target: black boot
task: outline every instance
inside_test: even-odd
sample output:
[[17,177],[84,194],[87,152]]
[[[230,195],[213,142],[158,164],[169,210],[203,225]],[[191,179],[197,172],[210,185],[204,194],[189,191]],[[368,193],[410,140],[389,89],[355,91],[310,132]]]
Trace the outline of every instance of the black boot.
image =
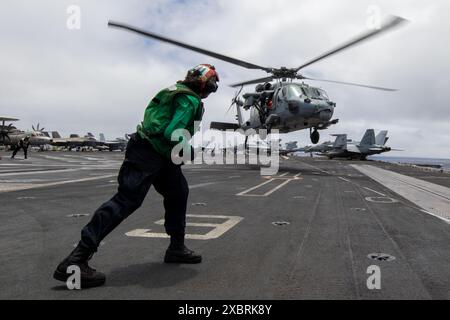
[[70,273],[67,273],[67,268],[72,265],[77,265],[80,269],[80,282],[81,288],[86,288],[100,286],[104,284],[106,278],[104,274],[95,270],[88,265],[88,260],[92,257],[93,253],[81,246],[79,244],[57,267],[54,273],[53,277],[57,280],[61,281],[66,282],[71,275]]
[[187,248],[184,244],[184,235],[179,235],[177,236],[171,236],[171,242],[169,247],[166,252],[164,260],[165,263],[181,263],[194,264],[201,263],[202,259],[202,256],[197,254],[193,251]]

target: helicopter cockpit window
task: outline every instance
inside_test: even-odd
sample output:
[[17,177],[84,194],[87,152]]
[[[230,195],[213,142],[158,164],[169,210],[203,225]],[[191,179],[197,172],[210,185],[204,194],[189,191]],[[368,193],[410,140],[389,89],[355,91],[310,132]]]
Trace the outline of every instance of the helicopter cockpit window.
[[288,89],[287,98],[289,99],[294,98],[298,98],[305,94],[302,92],[300,87],[295,85],[292,85],[288,87]]
[[302,90],[308,97],[313,99],[328,100],[328,97],[325,91],[321,89],[309,87],[303,87]]
[[316,89],[316,90],[318,93],[319,99],[323,99],[327,100],[329,99],[328,96],[324,90],[320,89]]

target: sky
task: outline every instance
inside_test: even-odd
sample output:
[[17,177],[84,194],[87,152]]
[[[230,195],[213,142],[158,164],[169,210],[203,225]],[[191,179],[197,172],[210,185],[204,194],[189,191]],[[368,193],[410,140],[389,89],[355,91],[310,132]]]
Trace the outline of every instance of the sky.
[[[450,46],[446,43],[450,29],[450,2],[446,0],[425,1],[413,0],[378,1],[292,0],[153,0],[149,1],[135,0],[52,0],[1,0],[0,8],[0,116],[18,117],[17,128],[29,129],[38,123],[50,131],[59,131],[61,135],[93,133],[97,136],[101,132],[111,139],[134,131],[150,99],[160,90],[183,78],[188,69],[200,63],[214,64],[220,75],[219,91],[205,100],[204,128],[208,128],[210,121],[234,122],[234,112],[225,113],[235,92],[228,84],[265,76],[266,72],[246,69],[180,48],[107,27],[108,20],[120,21],[204,48],[260,65],[272,67],[296,67],[329,49],[368,29],[368,23],[376,12],[382,17],[392,14],[402,16],[410,21],[407,25],[303,69],[304,76],[398,88],[397,92],[386,92],[329,83],[308,82],[324,89],[337,105],[333,118],[339,118],[339,123],[321,132],[321,141],[331,140],[330,134],[347,133],[349,138],[359,141],[366,128],[389,131],[389,146],[405,151],[389,152],[390,156],[408,156],[450,158]],[[310,144],[308,130],[281,135],[283,142],[297,140],[299,145]],[[80,20],[74,20],[73,5],[79,12]]]

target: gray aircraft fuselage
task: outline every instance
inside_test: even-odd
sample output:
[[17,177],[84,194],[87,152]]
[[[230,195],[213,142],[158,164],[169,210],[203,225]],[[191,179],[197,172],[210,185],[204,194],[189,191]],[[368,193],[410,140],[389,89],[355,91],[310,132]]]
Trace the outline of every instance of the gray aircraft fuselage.
[[[244,125],[244,128],[258,128],[269,127],[272,129],[278,129],[282,134],[307,128],[311,128],[324,129],[335,123],[330,122],[335,108],[335,103],[330,101],[325,91],[302,83],[290,82],[279,82],[272,85],[270,90],[253,93],[247,93],[243,95],[245,100],[244,104],[244,108],[250,108],[250,117]],[[268,97],[262,107],[266,112],[263,117],[261,113],[254,105],[261,95],[264,94]]]

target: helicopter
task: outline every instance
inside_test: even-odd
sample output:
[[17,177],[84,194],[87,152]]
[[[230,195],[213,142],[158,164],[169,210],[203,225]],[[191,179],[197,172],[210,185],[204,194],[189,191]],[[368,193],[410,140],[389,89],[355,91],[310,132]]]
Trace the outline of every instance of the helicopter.
[[[379,28],[365,32],[301,65],[295,68],[280,67],[280,68],[265,67],[227,56],[211,51],[197,47],[119,22],[109,21],[108,26],[117,28],[132,32],[209,56],[224,61],[249,69],[257,69],[267,72],[269,76],[230,85],[232,87],[241,87],[233,99],[229,109],[236,105],[236,117],[237,123],[211,122],[210,128],[219,130],[256,129],[266,129],[268,135],[272,129],[278,129],[281,134],[309,128],[311,143],[318,144],[320,137],[319,130],[325,129],[339,121],[339,119],[332,119],[336,103],[331,100],[323,89],[311,86],[302,82],[294,82],[294,80],[309,80],[329,82],[386,91],[396,91],[396,89],[347,82],[313,78],[307,77],[299,73],[300,70],[315,63],[362,42],[394,28],[407,21],[403,18],[396,16],[389,16]],[[239,96],[244,86],[257,83],[255,91],[242,94],[243,101]],[[244,122],[241,109],[250,110],[250,118]],[[245,139],[247,145],[248,135]]]

